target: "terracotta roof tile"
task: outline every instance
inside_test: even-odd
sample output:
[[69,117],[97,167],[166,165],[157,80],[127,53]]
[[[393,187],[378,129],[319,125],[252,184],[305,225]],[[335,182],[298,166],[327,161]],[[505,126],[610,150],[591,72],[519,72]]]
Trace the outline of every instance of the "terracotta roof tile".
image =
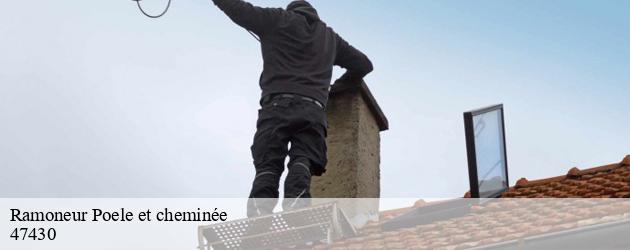
[[576,167],[572,168],[571,168],[567,174],[568,177],[577,177],[581,176],[581,171]]
[[516,182],[515,188],[516,187],[523,187],[527,185],[528,184],[528,180],[526,178],[522,178],[520,179]]

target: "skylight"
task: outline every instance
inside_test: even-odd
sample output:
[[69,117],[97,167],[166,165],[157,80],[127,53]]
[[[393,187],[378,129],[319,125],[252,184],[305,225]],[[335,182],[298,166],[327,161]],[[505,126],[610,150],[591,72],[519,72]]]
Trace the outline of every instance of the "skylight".
[[499,196],[508,189],[508,175],[506,149],[503,104],[493,106],[464,113],[464,117],[469,173],[471,196],[474,198],[493,198]]

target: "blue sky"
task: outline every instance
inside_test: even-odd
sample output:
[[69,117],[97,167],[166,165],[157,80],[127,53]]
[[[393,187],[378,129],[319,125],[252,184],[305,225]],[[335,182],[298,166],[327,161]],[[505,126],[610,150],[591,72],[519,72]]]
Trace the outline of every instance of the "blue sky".
[[[0,11],[0,154],[0,188],[2,196],[69,196],[73,197],[146,196],[246,197],[254,174],[249,149],[254,131],[259,90],[257,81],[262,64],[258,43],[207,0],[174,1],[170,12],[163,18],[155,21],[142,16],[131,1],[73,1],[7,2]],[[510,183],[521,177],[533,179],[565,174],[572,166],[584,168],[617,162],[630,152],[630,82],[630,1],[370,1],[348,0],[344,1],[311,1],[324,20],[347,40],[370,56],[377,69],[365,79],[391,122],[391,130],[382,134],[382,197],[458,197],[468,190],[462,112],[496,103],[505,104]],[[158,13],[167,1],[143,0],[147,10]],[[251,1],[262,6],[284,7],[290,1]]]

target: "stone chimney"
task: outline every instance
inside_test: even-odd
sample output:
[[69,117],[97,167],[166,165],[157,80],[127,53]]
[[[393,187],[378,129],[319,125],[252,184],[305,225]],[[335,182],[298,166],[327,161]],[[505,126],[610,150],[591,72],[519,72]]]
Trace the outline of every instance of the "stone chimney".
[[352,85],[343,83],[335,84],[331,91],[327,107],[328,122],[329,126],[327,139],[328,153],[328,160],[327,171],[322,177],[314,177],[311,186],[311,193],[313,198],[380,198],[380,132],[388,129],[388,121],[365,83],[359,84]]

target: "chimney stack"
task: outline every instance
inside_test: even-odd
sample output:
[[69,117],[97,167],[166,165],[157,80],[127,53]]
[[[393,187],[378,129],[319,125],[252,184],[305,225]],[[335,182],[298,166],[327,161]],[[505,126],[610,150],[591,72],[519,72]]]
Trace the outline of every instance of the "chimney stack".
[[335,84],[331,91],[327,107],[328,125],[329,125],[327,141],[328,151],[328,160],[327,171],[322,177],[314,177],[311,186],[311,193],[314,198],[380,198],[380,132],[388,129],[388,121],[365,83],[359,84],[353,85],[342,83]]

